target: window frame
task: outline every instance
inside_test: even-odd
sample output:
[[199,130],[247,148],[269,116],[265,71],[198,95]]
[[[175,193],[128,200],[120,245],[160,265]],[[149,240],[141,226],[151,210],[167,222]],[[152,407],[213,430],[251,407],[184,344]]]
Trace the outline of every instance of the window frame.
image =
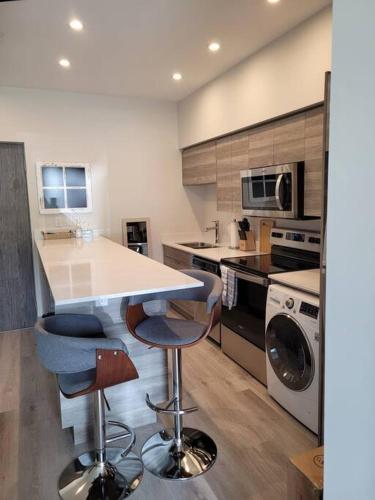
[[[39,213],[44,214],[76,213],[87,213],[92,212],[92,201],[91,178],[91,169],[90,164],[86,163],[69,162],[37,161],[36,165]],[[50,167],[63,168],[63,186],[45,186],[43,183],[42,167]],[[64,196],[65,208],[46,208],[44,204],[44,189],[54,189],[63,190]],[[76,168],[85,168],[85,177],[86,185],[85,187],[79,186],[66,186],[66,179],[65,170],[67,167]],[[87,206],[79,208],[67,208],[67,189],[80,190],[86,190],[86,198]]]

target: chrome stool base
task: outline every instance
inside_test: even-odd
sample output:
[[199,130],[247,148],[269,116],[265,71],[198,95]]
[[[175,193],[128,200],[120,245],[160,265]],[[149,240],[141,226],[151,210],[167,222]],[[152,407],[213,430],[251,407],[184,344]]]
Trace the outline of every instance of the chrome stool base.
[[182,439],[182,451],[177,451],[176,441],[174,437],[174,429],[163,430],[149,438],[143,446],[141,454],[143,463],[146,469],[159,478],[175,480],[186,480],[200,475],[208,471],[215,462],[217,455],[217,448],[215,443],[208,435],[201,431],[190,428],[183,428],[181,435]]
[[64,500],[121,500],[128,497],[139,485],[143,476],[143,465],[141,461],[135,454],[130,452],[125,458],[122,458],[123,448],[106,448],[106,461],[101,463],[94,460],[95,452],[89,452],[82,455],[66,467],[59,480],[59,495]]

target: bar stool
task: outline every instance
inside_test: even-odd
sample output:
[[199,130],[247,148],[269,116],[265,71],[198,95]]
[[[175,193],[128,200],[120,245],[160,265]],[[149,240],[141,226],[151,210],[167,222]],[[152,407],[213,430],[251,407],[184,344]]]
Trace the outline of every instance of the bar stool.
[[[119,339],[105,338],[102,325],[97,316],[76,314],[59,314],[46,317],[36,323],[34,331],[36,337],[38,355],[44,367],[57,375],[59,387],[65,397],[73,398],[88,394],[93,394],[94,400],[95,422],[94,426],[95,438],[95,450],[83,454],[66,467],[59,479],[59,495],[64,500],[112,500],[127,498],[139,485],[143,475],[143,466],[141,461],[131,450],[135,443],[135,434],[128,426],[116,421],[108,421],[107,424],[122,429],[117,433],[106,437],[105,402],[104,389],[125,382],[139,378],[137,371],[130,359],[125,344]],[[129,437],[127,448],[106,447],[111,443]]]
[[[172,350],[173,372],[172,370],[173,394],[171,399],[164,407],[160,407],[151,402],[150,397],[146,393],[146,403],[153,410],[161,414],[174,415],[174,429],[164,429],[150,437],[143,446],[141,455],[145,467],[156,476],[167,479],[182,480],[195,477],[207,471],[215,462],[217,455],[217,448],[215,443],[205,432],[183,426],[183,415],[197,411],[197,407],[187,408],[182,408],[182,375],[181,354],[183,349],[192,347],[206,338],[210,331],[219,321],[221,310],[222,281],[218,276],[196,269],[181,271],[204,283],[203,287],[171,292],[131,297],[127,301],[126,322],[129,330],[135,338],[152,347]],[[143,303],[156,299],[177,300],[187,300],[205,302],[209,319],[206,325],[194,321],[170,318],[163,316],[149,316],[144,312]]]

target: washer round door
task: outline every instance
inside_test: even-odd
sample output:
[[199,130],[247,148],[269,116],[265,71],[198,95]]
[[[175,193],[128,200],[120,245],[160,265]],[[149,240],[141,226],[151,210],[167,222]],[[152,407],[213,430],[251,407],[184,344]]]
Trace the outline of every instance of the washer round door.
[[308,341],[302,329],[292,317],[286,314],[280,314],[273,317],[268,325],[266,333],[266,348],[269,361],[278,379],[288,388],[295,391],[302,391],[308,388],[313,379],[314,373],[314,359],[312,351]]

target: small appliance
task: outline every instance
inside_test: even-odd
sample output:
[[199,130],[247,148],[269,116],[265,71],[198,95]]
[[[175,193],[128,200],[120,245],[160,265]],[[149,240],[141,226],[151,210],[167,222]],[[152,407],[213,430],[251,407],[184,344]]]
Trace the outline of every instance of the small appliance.
[[298,162],[244,170],[240,172],[241,180],[241,190],[242,212],[247,215],[254,216],[296,219],[303,217],[304,185],[304,162]]

